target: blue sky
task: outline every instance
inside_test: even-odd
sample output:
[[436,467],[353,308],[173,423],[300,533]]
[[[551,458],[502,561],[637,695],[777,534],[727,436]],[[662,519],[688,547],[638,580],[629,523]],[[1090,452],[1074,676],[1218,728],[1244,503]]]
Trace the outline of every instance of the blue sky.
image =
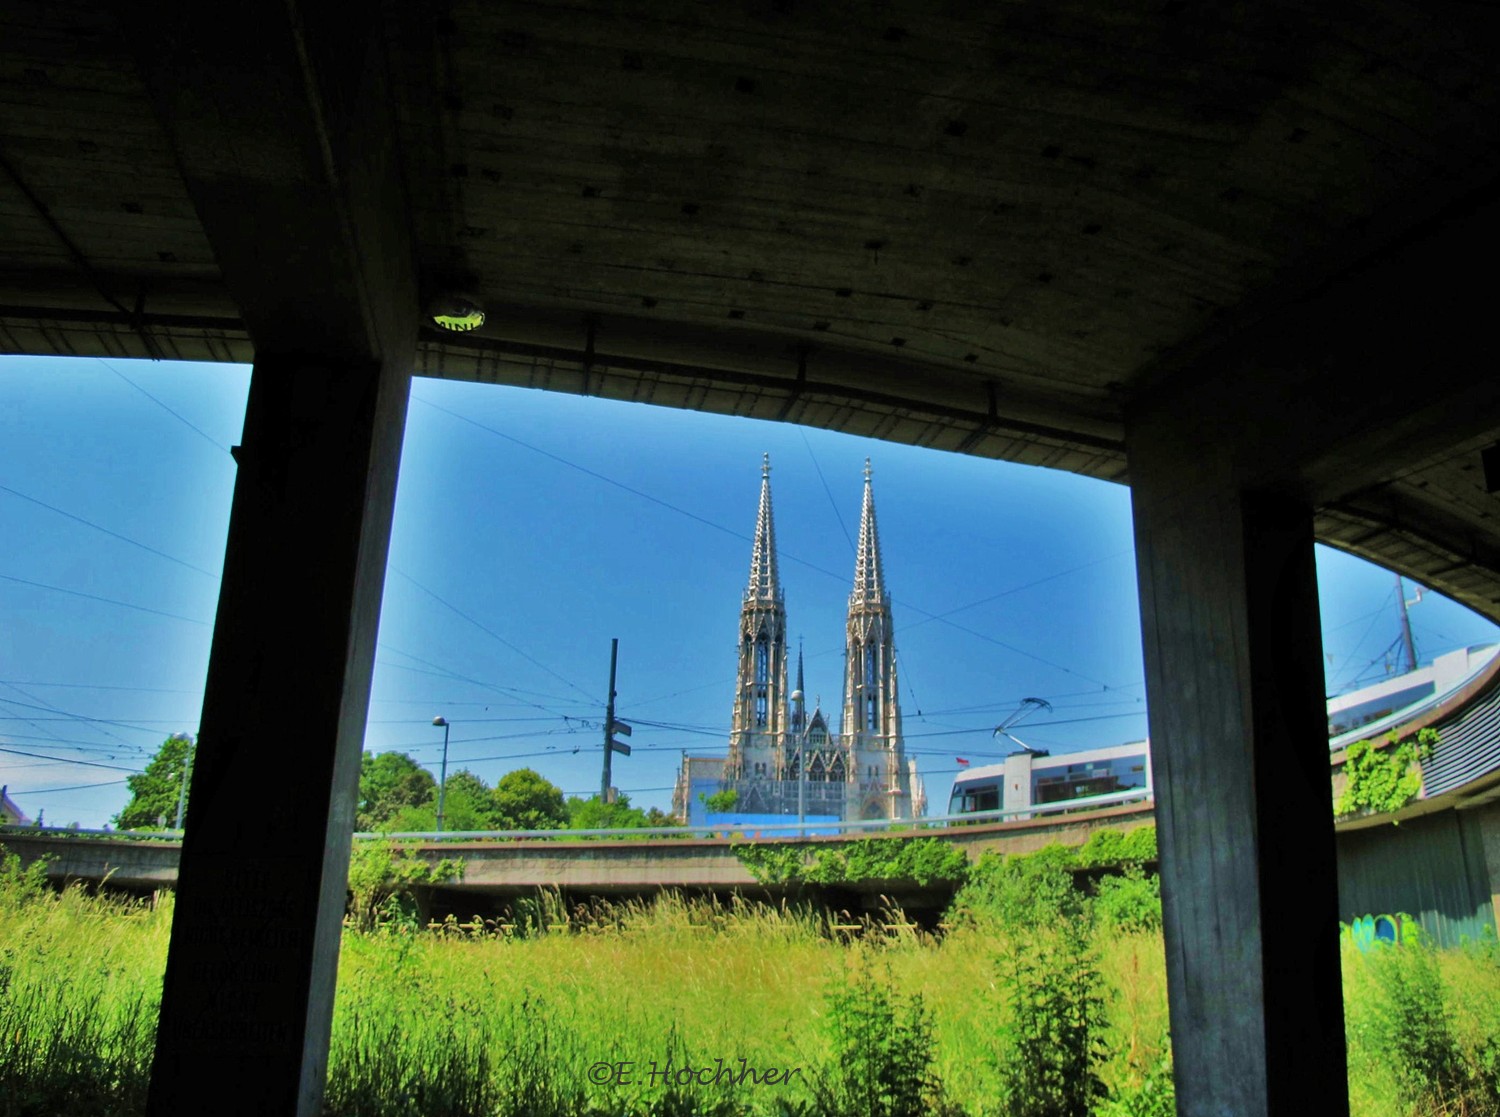
[[[747,573],[763,451],[769,453],[790,638],[805,643],[808,694],[838,712],[844,623],[865,458],[871,457],[882,546],[894,610],[906,735],[935,806],[944,803],[958,756],[980,763],[1001,753],[990,731],[1026,697],[1046,698],[1054,709],[1015,730],[1029,744],[1061,751],[1143,738],[1145,715],[1127,489],[1079,477],[790,426],[491,386],[417,380],[412,391],[366,748],[406,750],[436,771],[443,740],[434,715],[452,722],[449,764],[494,781],[511,768],[531,765],[572,794],[597,791],[610,638],[620,638],[619,715],[635,725],[632,757],[615,759],[615,782],[637,805],[666,807],[681,751],[723,751],[731,709],[737,613]],[[0,749],[0,781],[28,815],[98,827],[125,804],[127,769],[139,769],[170,732],[196,732],[234,475],[228,447],[239,441],[249,369],[234,366],[0,356]],[[1393,575],[1322,547],[1318,554],[1330,694],[1381,676],[1397,627]],[[1496,636],[1493,624],[1431,594],[1410,612],[1421,658]],[[289,741],[265,745],[269,779],[295,762]]]

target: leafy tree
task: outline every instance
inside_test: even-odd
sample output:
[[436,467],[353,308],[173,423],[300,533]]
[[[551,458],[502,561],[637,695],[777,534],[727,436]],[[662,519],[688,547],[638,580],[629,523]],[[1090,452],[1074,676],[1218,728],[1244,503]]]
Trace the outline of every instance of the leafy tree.
[[448,774],[444,805],[444,830],[486,830],[498,828],[492,789],[479,777],[466,768]]
[[396,815],[406,809],[435,801],[436,783],[431,774],[405,753],[387,752],[376,755],[366,751],[362,757],[356,829],[360,831],[390,830]]
[[[496,828],[492,791],[482,779],[465,768],[449,773],[443,798],[444,816],[443,831],[487,830]],[[378,828],[385,832],[435,831],[437,827],[437,798],[435,781],[431,798],[419,804],[403,806]]]
[[680,827],[684,824],[673,815],[662,811],[658,808],[652,807],[646,813],[646,825],[653,828],[668,827]]
[[492,793],[493,811],[496,829],[553,829],[566,827],[570,821],[562,790],[528,767],[507,773],[500,779]]
[[647,825],[646,814],[639,809],[630,806],[628,796],[621,794],[614,803],[604,803],[598,794],[585,799],[577,798],[567,800],[570,829],[641,828]]
[[175,734],[164,741],[143,772],[128,777],[126,782],[132,796],[130,802],[112,820],[119,829],[158,829],[170,826],[175,822],[184,773],[194,742],[192,738],[184,734]]
[[734,812],[739,803],[739,791],[732,788],[717,792],[706,797],[703,801],[707,812],[723,814]]

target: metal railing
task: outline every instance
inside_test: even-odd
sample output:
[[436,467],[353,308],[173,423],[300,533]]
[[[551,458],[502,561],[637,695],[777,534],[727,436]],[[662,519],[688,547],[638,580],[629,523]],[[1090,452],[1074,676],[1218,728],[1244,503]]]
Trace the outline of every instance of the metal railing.
[[[1142,788],[1111,794],[1025,807],[923,817],[919,819],[813,822],[794,820],[770,823],[705,824],[696,826],[576,829],[457,831],[358,832],[353,835],[357,841],[383,840],[441,842],[488,840],[535,840],[551,842],[590,838],[609,839],[655,837],[694,837],[753,840],[771,837],[790,838],[947,829],[952,826],[994,822],[1035,820],[1045,823],[1054,821],[1054,816],[1098,810],[1152,799],[1150,790]],[[0,835],[125,839],[133,841],[181,841],[184,832],[177,830],[143,831],[102,830],[8,825],[0,828]]]

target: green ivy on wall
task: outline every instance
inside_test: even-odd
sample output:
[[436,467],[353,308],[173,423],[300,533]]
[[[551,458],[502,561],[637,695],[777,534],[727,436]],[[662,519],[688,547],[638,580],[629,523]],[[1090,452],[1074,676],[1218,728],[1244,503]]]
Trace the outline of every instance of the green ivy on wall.
[[1396,811],[1406,804],[1420,791],[1422,784],[1421,761],[1429,758],[1439,738],[1435,729],[1420,729],[1416,735],[1397,742],[1393,738],[1386,749],[1369,740],[1358,741],[1347,747],[1344,769],[1346,785],[1335,806],[1336,815],[1343,817],[1360,813],[1387,813]]
[[831,884],[870,880],[908,880],[924,886],[937,881],[963,882],[970,867],[964,851],[937,837],[905,840],[864,839],[832,848],[814,849],[806,846],[739,844],[731,846],[739,860],[759,882],[777,884],[803,882]]
[[[835,884],[874,880],[910,881],[923,886],[936,882],[963,883],[970,878],[971,866],[963,850],[943,839],[934,837],[899,840],[870,838],[818,848],[809,845],[736,843],[731,846],[739,860],[759,882],[769,884],[810,883]],[[1081,848],[1050,847],[1046,857],[1069,869],[1138,868],[1158,858],[1155,826],[1144,826],[1129,830],[1105,829],[1094,832]],[[1016,861],[1031,855],[1011,855]]]

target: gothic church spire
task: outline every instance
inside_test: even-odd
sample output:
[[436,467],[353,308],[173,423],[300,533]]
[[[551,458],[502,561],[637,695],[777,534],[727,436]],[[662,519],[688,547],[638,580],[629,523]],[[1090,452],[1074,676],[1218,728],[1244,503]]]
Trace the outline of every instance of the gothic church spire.
[[885,584],[871,483],[872,469],[868,457],[865,463],[863,501],[853,588],[851,595],[851,609],[857,605],[876,606],[885,601]]
[[900,719],[895,652],[890,603],[886,593],[871,482],[872,471],[868,458],[865,465],[863,503],[857,551],[854,584],[850,597],[846,633],[846,663],[842,733],[863,742],[881,741],[890,747],[900,740]]
[[749,581],[745,597],[746,603],[755,602],[769,604],[779,603],[782,599],[777,560],[775,533],[769,477],[769,454],[763,455],[762,480],[752,553]]
[[788,720],[786,616],[778,569],[769,475],[769,456],[763,457],[760,495],[748,584],[742,604],[739,631],[739,667],[726,773],[731,778],[757,777],[780,769]]

